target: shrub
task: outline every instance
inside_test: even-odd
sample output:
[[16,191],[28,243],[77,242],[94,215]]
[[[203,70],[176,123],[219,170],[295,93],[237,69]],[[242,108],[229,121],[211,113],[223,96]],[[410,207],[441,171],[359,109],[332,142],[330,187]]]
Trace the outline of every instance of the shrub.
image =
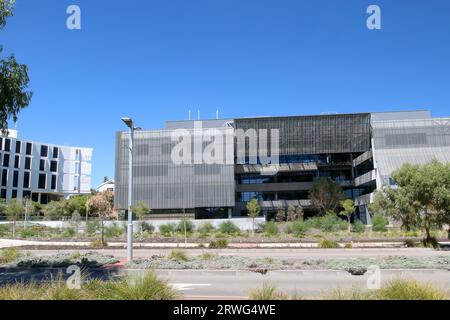
[[110,226],[106,226],[104,229],[104,236],[108,238],[113,238],[121,236],[125,231],[123,227],[118,225],[116,222],[113,222]]
[[184,262],[189,260],[187,256],[184,251],[178,250],[172,250],[168,256],[167,257],[168,259],[173,260],[180,262]]
[[334,212],[329,212],[325,215],[320,217],[315,217],[308,220],[307,221],[307,222],[310,226],[314,228],[319,229],[325,232],[329,232],[341,230],[346,230],[348,226],[346,222],[338,217]]
[[210,222],[205,222],[207,223],[204,223],[198,227],[198,231],[201,235],[205,235],[209,234],[214,231],[214,227],[213,226]]
[[210,241],[209,246],[209,248],[214,249],[226,248],[228,245],[228,241],[225,239],[218,239]]
[[90,243],[90,247],[93,248],[102,248],[107,247],[108,244],[107,243],[104,239],[102,242],[102,239],[95,239]]
[[303,221],[293,221],[289,226],[291,232],[295,235],[299,236],[303,235],[309,230],[310,226],[307,222]]
[[3,237],[9,234],[10,232],[10,224],[8,223],[6,224],[0,224],[0,237]]
[[164,236],[170,236],[174,233],[176,229],[176,225],[172,223],[167,223],[169,224],[163,224],[159,226],[159,233]]
[[19,236],[22,238],[36,238],[45,236],[46,233],[52,231],[52,228],[51,228],[41,225],[33,224],[35,225],[30,225],[26,228],[24,228],[20,231]]
[[353,224],[353,230],[358,233],[363,233],[365,230],[365,225],[359,220],[355,220]]
[[388,223],[387,219],[380,215],[374,215],[372,218],[372,230],[376,232],[383,232],[387,231],[387,227],[386,227]]
[[235,234],[240,232],[240,230],[233,222],[228,220],[229,221],[222,222],[219,226],[218,230],[222,233],[227,234]]
[[76,234],[76,232],[74,228],[70,227],[65,229],[62,235],[64,237],[70,238],[75,236]]
[[11,248],[7,248],[0,250],[0,264],[8,263],[13,262],[17,260],[21,257],[21,255],[20,251],[13,247],[9,247]]
[[272,221],[265,223],[264,228],[264,232],[269,235],[272,236],[278,235],[279,231],[278,227],[276,223]]
[[183,220],[180,220],[176,228],[177,232],[185,233],[185,230],[187,233],[191,233],[193,232],[195,228],[195,224],[190,220],[186,219],[181,219]]
[[216,256],[215,254],[211,254],[211,253],[206,252],[204,253],[201,255],[200,254],[200,259],[203,260],[211,260]]
[[143,222],[142,221],[141,226],[143,232],[147,232],[151,234],[154,232],[155,228],[153,224],[145,222]]
[[322,248],[339,248],[339,246],[338,242],[334,240],[322,239],[319,243],[319,247]]
[[277,293],[276,285],[268,283],[263,283],[263,285],[259,288],[250,290],[249,297],[250,300],[287,300],[288,296],[282,293],[278,292]]
[[98,220],[88,220],[86,224],[85,231],[86,235],[87,235],[91,236],[96,234],[100,229],[100,224]]
[[388,300],[444,300],[448,298],[444,291],[429,284],[419,282],[415,280],[395,279],[391,281],[377,292],[379,299]]

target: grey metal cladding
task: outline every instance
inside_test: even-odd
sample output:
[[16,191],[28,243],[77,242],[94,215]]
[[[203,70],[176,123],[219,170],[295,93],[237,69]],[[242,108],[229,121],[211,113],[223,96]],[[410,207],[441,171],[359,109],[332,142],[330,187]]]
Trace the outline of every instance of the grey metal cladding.
[[[171,159],[171,152],[175,142],[171,141],[171,130],[161,130],[159,131],[135,131],[133,178],[133,204],[143,200],[151,209],[162,209],[206,207],[234,207],[234,164],[174,164]],[[129,132],[120,132],[116,134],[115,205],[116,209],[124,209],[127,205],[128,181],[128,154]],[[230,152],[234,152],[234,147],[232,143],[227,147]],[[228,132],[233,129],[226,128]]]
[[349,114],[306,116],[282,117],[258,118],[247,118],[235,119],[235,128],[244,130],[253,129],[267,129],[270,136],[270,129],[280,129],[280,155],[287,155],[310,154],[331,153],[364,152],[370,149],[371,139],[370,113],[360,113],[358,114]]

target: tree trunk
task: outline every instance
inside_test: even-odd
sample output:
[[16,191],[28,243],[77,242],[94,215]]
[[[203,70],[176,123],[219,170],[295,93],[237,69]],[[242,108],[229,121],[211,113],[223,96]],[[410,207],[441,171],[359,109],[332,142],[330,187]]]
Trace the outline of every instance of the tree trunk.
[[15,233],[16,227],[15,229],[16,222],[17,221],[13,220],[12,235],[14,239],[15,237]]
[[348,218],[348,232],[351,232],[351,217],[350,216],[346,217]]
[[101,242],[103,248],[104,245],[104,222],[105,221],[101,220]]

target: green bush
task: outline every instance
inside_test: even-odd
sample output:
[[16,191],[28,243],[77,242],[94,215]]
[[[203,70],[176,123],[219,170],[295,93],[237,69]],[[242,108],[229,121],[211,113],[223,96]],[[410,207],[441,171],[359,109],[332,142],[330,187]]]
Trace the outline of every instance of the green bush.
[[312,227],[316,229],[320,229],[322,231],[326,232],[330,232],[342,230],[346,230],[348,226],[346,222],[340,218],[333,212],[330,212],[326,214],[326,215],[318,217],[314,217],[310,219],[307,220],[307,223]]
[[180,262],[184,262],[189,260],[187,256],[184,251],[178,250],[172,250],[168,256],[167,257],[168,259],[173,260]]
[[338,242],[334,240],[322,239],[319,243],[319,247],[322,248],[339,248],[339,246]]
[[301,236],[305,234],[310,228],[310,225],[305,221],[298,220],[300,221],[295,221],[290,224],[289,225],[290,230],[293,234],[297,236]]
[[21,254],[19,250],[13,247],[9,247],[11,248],[7,248],[0,250],[0,264],[13,262],[17,260],[21,257]]
[[228,241],[225,239],[218,239],[210,241],[209,246],[209,248],[214,249],[226,248],[228,245]]
[[358,233],[363,233],[365,230],[366,229],[364,224],[359,220],[355,220],[353,224],[353,230]]
[[388,222],[386,218],[380,215],[374,215],[372,218],[372,230],[376,232],[383,232],[387,231],[387,227]]
[[233,222],[228,220],[228,221],[223,222],[220,224],[218,229],[219,231],[220,232],[224,234],[235,234],[240,232],[240,230]]
[[70,238],[74,237],[76,234],[76,232],[74,228],[70,227],[69,228],[65,228],[64,232],[62,234],[63,237]]
[[264,284],[259,288],[250,290],[249,296],[249,300],[288,300],[289,298],[287,295],[277,291],[276,286],[275,284],[266,283],[262,283]]
[[10,224],[8,223],[4,224],[0,224],[0,237],[2,237],[7,236],[10,232]]
[[193,232],[195,228],[195,224],[190,220],[186,219],[181,219],[183,220],[180,220],[176,228],[176,231],[181,233],[185,233],[185,230],[187,233],[191,233]]
[[205,236],[205,235],[209,234],[214,231],[214,226],[209,222],[205,222],[207,223],[204,223],[198,227],[198,231],[200,234]]
[[102,242],[102,239],[95,239],[90,243],[90,247],[93,248],[103,248],[108,246],[107,242],[104,239]]
[[143,222],[142,221],[141,226],[143,232],[147,232],[151,234],[154,232],[155,228],[153,224],[145,222]]
[[86,224],[85,231],[86,235],[91,236],[96,234],[100,229],[100,222],[97,220],[88,220]]
[[272,221],[268,221],[270,222],[265,223],[264,228],[264,232],[269,235],[272,236],[278,235],[279,231],[278,227],[276,223]]
[[380,289],[377,293],[378,298],[384,300],[445,300],[449,298],[444,291],[429,284],[419,282],[415,280],[396,279],[391,281],[385,286]]
[[35,238],[44,237],[45,235],[50,233],[56,230],[49,227],[44,226],[42,225],[35,224],[27,226],[27,228],[22,228],[19,233],[20,238]]
[[115,222],[114,222],[110,225],[105,227],[104,230],[104,236],[108,238],[113,238],[120,237],[125,231],[123,227],[124,226],[120,226]]
[[176,230],[176,225],[172,223],[167,223],[169,224],[161,224],[159,227],[159,233],[162,235],[167,237],[172,235]]

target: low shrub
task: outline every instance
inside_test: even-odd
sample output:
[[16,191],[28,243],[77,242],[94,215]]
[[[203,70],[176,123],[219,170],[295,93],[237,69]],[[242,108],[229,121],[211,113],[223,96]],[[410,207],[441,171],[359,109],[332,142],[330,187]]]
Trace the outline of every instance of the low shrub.
[[448,299],[447,295],[443,290],[426,283],[421,283],[415,280],[396,279],[387,283],[387,285],[381,288],[377,293],[378,298],[384,300],[444,300]]
[[91,236],[95,235],[100,229],[100,222],[97,220],[88,220],[86,224],[85,231],[86,235]]
[[6,224],[0,224],[0,237],[4,237],[8,235],[9,235],[10,231],[11,228],[9,223],[4,223]]
[[353,230],[358,233],[363,233],[365,230],[365,226],[362,221],[358,220],[355,220],[353,224]]
[[212,260],[215,256],[216,258],[216,254],[212,254],[207,252],[204,252],[201,256],[200,254],[200,259],[203,260]]
[[387,227],[388,222],[386,218],[380,215],[374,215],[372,218],[372,231],[379,232],[383,232],[387,231]]
[[173,260],[180,262],[184,262],[189,260],[187,256],[184,251],[180,250],[172,250],[167,257],[168,259]]
[[167,237],[172,235],[175,231],[176,229],[176,225],[172,223],[167,223],[169,224],[161,224],[159,227],[159,233],[162,235]]
[[322,248],[339,248],[339,245],[337,241],[333,240],[326,239],[322,239],[319,243],[319,247]]
[[65,228],[62,234],[63,237],[70,238],[74,237],[76,234],[76,232],[74,228],[70,227],[69,228]]
[[312,227],[320,230],[326,232],[330,232],[342,230],[346,230],[348,228],[348,224],[342,219],[337,216],[334,212],[328,212],[326,215],[318,217],[314,217],[307,220],[307,223]]
[[25,228],[22,228],[19,232],[19,237],[24,238],[40,238],[50,234],[56,231],[55,229],[41,225],[35,224],[31,225],[29,225]]
[[267,235],[272,236],[278,235],[279,231],[278,227],[276,223],[272,221],[268,221],[270,222],[265,223],[264,227],[264,231]]
[[264,283],[263,284],[260,288],[258,288],[250,290],[249,297],[247,297],[251,300],[286,300],[290,298],[287,295],[277,291],[276,284]]
[[240,232],[240,230],[233,222],[228,220],[229,221],[222,222],[219,226],[218,230],[222,233],[227,234],[235,234]]
[[21,257],[21,253],[20,252],[17,248],[11,247],[9,248],[7,248],[0,250],[0,264],[9,263],[13,262],[17,260]]
[[152,224],[147,222],[142,222],[141,225],[142,231],[145,232],[152,234],[154,232],[155,228],[156,227]]
[[197,230],[201,235],[205,236],[209,234],[214,231],[214,227],[210,222],[206,222],[199,226]]
[[306,221],[298,220],[300,221],[295,221],[290,224],[289,225],[290,230],[293,234],[297,236],[301,236],[305,234],[310,228],[310,223],[309,225]]
[[115,222],[114,222],[110,225],[105,227],[104,230],[104,236],[108,238],[112,238],[119,237],[124,234],[125,230],[123,227],[124,226],[120,226]]
[[176,228],[176,231],[181,233],[185,233],[185,230],[187,233],[191,233],[193,232],[195,228],[195,224],[190,220],[186,219],[181,219],[183,220],[180,220]]
[[106,245],[108,245],[106,240],[98,239],[93,239],[95,240],[91,241],[90,246],[92,248],[103,248],[108,246]]
[[228,241],[225,239],[218,239],[210,241],[209,246],[209,248],[214,249],[226,248],[228,245]]

